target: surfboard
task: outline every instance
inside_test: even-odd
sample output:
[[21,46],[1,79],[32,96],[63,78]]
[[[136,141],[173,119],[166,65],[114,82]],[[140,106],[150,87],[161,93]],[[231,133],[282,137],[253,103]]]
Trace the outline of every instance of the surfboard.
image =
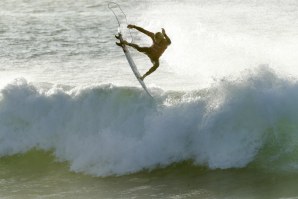
[[[135,76],[139,82],[142,87],[149,96],[153,98],[149,91],[148,90],[143,80],[141,80],[141,76],[137,68],[127,47],[123,42],[124,41],[121,32],[121,28],[124,24],[128,25],[127,19],[125,14],[121,8],[120,5],[114,2],[109,2],[108,4],[108,8],[111,10],[115,17],[118,23],[118,34],[121,45],[122,48],[128,62]],[[120,22],[124,20],[121,20],[124,16],[125,22],[126,23]],[[129,31],[131,38],[132,36],[130,30]],[[122,12],[122,18],[120,16]],[[117,10],[119,11],[116,11]]]
[[133,60],[131,55],[126,45],[122,43],[124,42],[121,32],[118,32],[119,39],[124,53],[129,64],[135,76],[139,82],[142,87],[149,96],[152,97],[152,96],[148,90],[144,82],[144,81],[141,80],[141,76],[137,68],[135,62],[134,64],[134,60]]

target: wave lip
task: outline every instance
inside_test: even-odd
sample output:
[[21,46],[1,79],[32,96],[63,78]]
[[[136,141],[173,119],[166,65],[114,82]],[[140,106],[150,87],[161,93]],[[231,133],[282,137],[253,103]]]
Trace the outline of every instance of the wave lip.
[[197,165],[206,166],[211,169],[241,168],[250,165],[260,168],[273,168],[277,170],[285,170],[296,171],[298,161],[294,158],[297,150],[297,139],[298,97],[298,86],[296,82],[278,76],[269,67],[260,67],[256,72],[249,72],[236,80],[222,80],[208,89],[189,92],[171,93],[160,90],[155,92],[155,102],[148,98],[141,89],[126,87],[117,87],[113,85],[103,85],[81,88],[68,88],[56,86],[47,89],[38,87],[23,80],[17,81],[8,85],[1,90],[0,113],[0,157],[23,153],[35,148],[53,152],[60,161],[69,161],[71,170],[98,176],[117,175],[132,173],[145,169],[167,166],[174,163],[191,160]]

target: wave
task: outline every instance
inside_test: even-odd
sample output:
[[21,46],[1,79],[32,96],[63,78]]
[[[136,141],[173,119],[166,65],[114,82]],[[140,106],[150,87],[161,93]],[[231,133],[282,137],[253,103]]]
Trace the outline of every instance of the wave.
[[120,175],[132,173],[147,169],[152,169],[190,160],[193,164],[215,169],[222,169],[250,167],[290,171],[297,171],[298,163],[298,85],[296,81],[278,75],[268,67],[260,67],[256,72],[248,72],[241,77],[233,80],[221,80],[208,88],[200,90],[180,92],[173,91],[153,90],[155,100],[151,100],[141,89],[132,87],[121,87],[110,84],[78,88],[72,88],[61,86],[40,87],[21,79],[7,85],[1,90],[0,105],[0,156],[2,157],[25,153],[33,149],[52,151],[58,160],[69,162],[71,170],[97,176]]

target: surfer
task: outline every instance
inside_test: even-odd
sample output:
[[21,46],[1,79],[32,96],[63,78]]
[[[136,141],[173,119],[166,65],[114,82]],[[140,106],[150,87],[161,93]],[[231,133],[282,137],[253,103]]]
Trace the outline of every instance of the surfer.
[[[153,33],[135,25],[128,25],[127,28],[131,29],[135,29],[145,34],[151,38],[153,42],[153,44],[149,47],[141,47],[136,44],[130,43],[129,43],[125,40],[121,43],[122,42],[115,43],[119,46],[123,44],[130,46],[136,49],[136,50],[145,54],[149,57],[153,65],[140,79],[142,80],[156,70],[159,66],[159,59],[164,52],[171,43],[170,39],[167,35],[164,29],[162,27],[162,32]],[[114,36],[118,39],[120,38],[116,36]]]

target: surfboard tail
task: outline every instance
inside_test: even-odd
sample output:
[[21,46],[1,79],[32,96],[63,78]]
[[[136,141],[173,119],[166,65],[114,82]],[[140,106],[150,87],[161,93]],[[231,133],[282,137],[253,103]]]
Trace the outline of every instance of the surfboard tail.
[[141,76],[137,68],[135,63],[134,62],[126,45],[124,44],[123,43],[124,40],[122,36],[121,32],[116,36],[119,38],[121,45],[121,46],[123,50],[127,60],[135,76],[141,85],[142,87],[149,96],[152,97],[152,96],[148,90],[144,82],[141,78]]

